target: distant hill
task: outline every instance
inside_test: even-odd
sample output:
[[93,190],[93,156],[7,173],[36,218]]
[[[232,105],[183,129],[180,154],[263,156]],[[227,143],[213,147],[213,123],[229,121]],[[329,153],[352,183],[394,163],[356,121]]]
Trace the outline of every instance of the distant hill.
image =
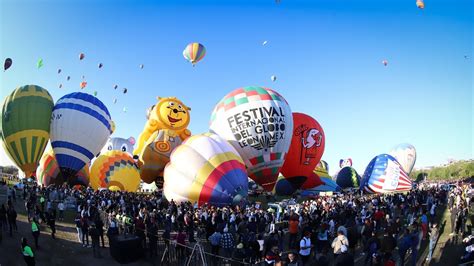
[[418,181],[423,180],[425,176],[429,180],[451,180],[469,177],[474,177],[474,160],[468,160],[466,161],[457,161],[444,166],[434,167],[430,169],[426,170],[414,170],[410,175],[411,179]]

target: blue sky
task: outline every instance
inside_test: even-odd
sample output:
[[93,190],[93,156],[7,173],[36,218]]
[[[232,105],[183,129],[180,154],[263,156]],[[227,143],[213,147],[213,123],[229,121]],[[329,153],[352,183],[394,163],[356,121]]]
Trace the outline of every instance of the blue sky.
[[[386,1],[282,0],[278,6],[273,0],[131,1],[52,1],[0,0],[0,49],[1,61],[10,56],[14,61],[12,68],[0,74],[0,97],[3,98],[19,85],[36,84],[48,89],[55,100],[68,93],[78,91],[82,74],[88,83],[87,92],[98,91],[98,96],[108,107],[117,126],[114,136],[137,138],[145,122],[145,109],[155,102],[156,96],[176,96],[192,108],[190,128],[194,134],[207,131],[210,114],[214,106],[225,94],[238,87],[253,85],[268,86],[280,92],[288,101],[293,111],[304,112],[316,118],[324,128],[326,136],[326,150],[322,158],[327,160],[333,174],[340,158],[353,158],[355,168],[361,173],[375,155],[387,152],[398,143],[409,142],[418,149],[417,167],[439,164],[449,158],[462,159],[473,158],[473,139],[472,96],[473,73],[472,58],[472,47],[473,23],[473,1],[425,0],[425,10],[416,9],[415,1]],[[202,42],[207,48],[207,56],[194,68],[182,58],[182,51],[188,42]],[[129,90],[126,96],[113,89],[114,83]],[[3,149],[0,153],[0,164],[8,164]],[[35,63],[42,57],[45,65],[38,70]],[[87,56],[82,62],[77,59],[81,51]],[[270,75],[277,75],[277,82],[271,82]],[[105,65],[101,70],[96,67],[99,61]],[[385,68],[381,62],[388,59],[389,65]],[[269,44],[261,46],[266,39]],[[60,76],[55,71],[62,69]],[[141,71],[139,64],[145,64]]]

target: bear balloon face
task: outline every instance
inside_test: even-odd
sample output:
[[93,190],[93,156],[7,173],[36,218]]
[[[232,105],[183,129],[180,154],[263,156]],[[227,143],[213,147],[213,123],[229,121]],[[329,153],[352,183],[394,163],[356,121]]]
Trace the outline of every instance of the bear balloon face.
[[119,151],[126,152],[130,154],[132,154],[135,142],[135,138],[131,137],[127,139],[121,138],[115,137],[117,138],[109,138],[109,139],[104,147],[101,151],[102,154],[108,151],[116,150]]
[[185,129],[188,125],[190,121],[190,116],[189,112],[191,109],[183,104],[181,101],[173,97],[166,98],[158,98],[159,101],[152,111],[151,117],[161,122],[165,127],[176,130],[180,130]]

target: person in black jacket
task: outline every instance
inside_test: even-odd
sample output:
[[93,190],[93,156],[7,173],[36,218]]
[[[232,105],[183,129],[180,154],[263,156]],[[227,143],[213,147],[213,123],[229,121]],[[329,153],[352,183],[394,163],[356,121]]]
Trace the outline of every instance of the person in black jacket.
[[96,215],[95,224],[95,226],[98,232],[100,239],[102,243],[102,248],[105,248],[104,233],[104,224],[100,216],[101,215]]

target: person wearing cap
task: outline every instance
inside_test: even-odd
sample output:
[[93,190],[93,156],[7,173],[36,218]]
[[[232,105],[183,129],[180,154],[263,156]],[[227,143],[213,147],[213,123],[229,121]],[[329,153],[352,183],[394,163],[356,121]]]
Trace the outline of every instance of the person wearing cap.
[[348,246],[345,245],[341,245],[340,249],[341,253],[336,257],[335,262],[335,266],[354,266],[354,258],[348,251]]
[[223,256],[230,258],[234,247],[234,238],[232,234],[228,232],[228,228],[226,226],[223,230],[223,232],[222,236],[220,240],[220,247],[222,251]]

